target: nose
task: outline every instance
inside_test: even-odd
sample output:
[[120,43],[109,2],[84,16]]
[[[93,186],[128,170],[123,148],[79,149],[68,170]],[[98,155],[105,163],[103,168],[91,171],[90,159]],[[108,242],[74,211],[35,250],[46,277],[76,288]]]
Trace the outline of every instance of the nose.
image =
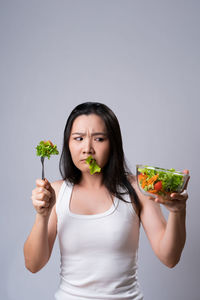
[[85,141],[84,145],[83,146],[83,153],[86,154],[86,153],[89,154],[94,154],[94,149],[92,145],[92,140],[91,142],[90,138],[86,138]]

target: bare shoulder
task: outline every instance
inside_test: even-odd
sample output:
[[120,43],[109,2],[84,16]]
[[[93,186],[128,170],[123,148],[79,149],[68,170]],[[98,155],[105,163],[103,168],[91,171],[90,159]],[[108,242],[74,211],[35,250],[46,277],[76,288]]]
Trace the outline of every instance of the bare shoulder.
[[134,189],[138,197],[139,201],[139,208],[133,201],[132,204],[133,208],[136,212],[139,218],[140,218],[141,207],[141,203],[138,191],[137,186],[136,176],[133,174],[129,174],[127,177],[128,180]]
[[58,181],[50,182],[51,186],[55,193],[55,199],[56,201],[54,206],[53,207],[51,214],[50,219],[54,219],[54,221],[57,221],[56,208],[56,204],[58,197],[60,189],[64,181],[65,180],[56,180]]
[[136,180],[136,175],[132,174],[128,174],[128,179],[131,184],[135,182]]
[[140,197],[139,192],[140,192],[137,184],[137,180],[136,175],[132,174],[129,174],[128,177],[128,179],[132,186],[136,192],[139,198],[139,195]]
[[56,197],[56,201],[61,187],[64,181],[65,180],[56,180],[58,181],[51,182],[51,185],[55,192]]

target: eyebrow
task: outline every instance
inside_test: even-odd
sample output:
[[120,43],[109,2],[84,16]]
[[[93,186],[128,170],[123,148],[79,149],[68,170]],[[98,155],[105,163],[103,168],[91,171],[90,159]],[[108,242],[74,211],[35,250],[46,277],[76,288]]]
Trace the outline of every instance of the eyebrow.
[[[104,132],[94,132],[96,133],[92,133],[92,136],[101,135],[106,136],[108,135]],[[74,135],[80,135],[84,136],[87,134],[79,132],[75,132],[71,134]]]

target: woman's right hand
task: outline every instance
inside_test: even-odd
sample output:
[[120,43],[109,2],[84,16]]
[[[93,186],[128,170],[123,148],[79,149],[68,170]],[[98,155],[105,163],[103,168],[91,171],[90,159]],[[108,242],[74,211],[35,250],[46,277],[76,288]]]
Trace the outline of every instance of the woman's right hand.
[[55,192],[48,180],[45,178],[44,180],[40,179],[37,179],[36,182],[36,188],[32,190],[32,195],[31,197],[33,205],[38,214],[42,216],[47,217],[50,215],[52,208],[54,205],[56,201]]

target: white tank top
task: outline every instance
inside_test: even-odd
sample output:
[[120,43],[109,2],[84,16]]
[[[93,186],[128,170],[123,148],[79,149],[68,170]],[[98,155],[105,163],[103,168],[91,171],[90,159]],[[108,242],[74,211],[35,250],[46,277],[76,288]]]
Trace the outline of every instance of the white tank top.
[[[64,181],[61,186],[56,204],[56,210],[58,222],[57,227],[61,258],[60,286],[55,294],[55,299],[60,300],[107,300],[111,299],[116,300],[142,300],[143,296],[140,290],[137,278],[137,257],[139,233],[140,224],[139,219],[131,203],[126,203],[115,197],[113,203],[110,209],[102,213],[91,215],[84,215],[72,213],[69,208],[73,185]],[[129,195],[125,195],[126,200],[130,201]]]

